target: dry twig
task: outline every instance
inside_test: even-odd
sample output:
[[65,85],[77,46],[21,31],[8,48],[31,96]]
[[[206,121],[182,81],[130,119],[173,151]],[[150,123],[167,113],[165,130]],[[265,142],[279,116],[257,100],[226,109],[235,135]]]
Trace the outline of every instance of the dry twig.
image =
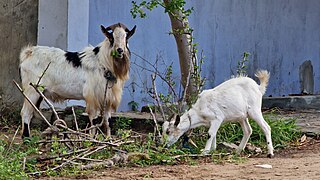
[[154,98],[156,101],[158,106],[159,106],[161,114],[164,120],[166,119],[165,116],[164,111],[161,104],[157,91],[155,80],[156,80],[156,75],[154,74],[151,75],[152,80],[153,92],[155,97]]
[[46,118],[41,112],[32,102],[29,98],[30,97],[27,97],[22,89],[14,79],[13,81],[14,83],[22,94],[23,94],[24,97],[31,105],[36,111],[38,114],[39,112],[39,114],[44,121],[45,119],[45,121],[49,126],[50,127],[52,126]]
[[158,125],[158,123],[157,123],[155,115],[150,107],[149,108],[151,116],[152,115],[155,125],[156,132],[158,133],[158,137],[161,137],[161,135]]
[[38,80],[38,83],[37,81],[36,86],[39,86],[41,80],[45,73],[48,69],[51,63],[50,61],[47,66]]
[[55,115],[56,119],[60,119],[57,112],[56,111],[53,105],[44,95],[38,88],[40,86],[36,85],[35,85],[31,83],[30,84],[38,93],[44,100],[49,106],[51,110],[52,110]]
[[91,169],[103,166],[106,167],[110,167],[116,165],[114,164],[122,163],[126,163],[128,159],[128,158],[127,154],[123,153],[120,153],[113,156],[113,157],[109,159],[102,162],[88,163],[90,164],[84,165],[80,165],[80,169],[83,170]]
[[74,107],[72,107],[72,111],[74,119],[76,130],[77,131],[79,131],[77,120],[76,115],[74,109]]

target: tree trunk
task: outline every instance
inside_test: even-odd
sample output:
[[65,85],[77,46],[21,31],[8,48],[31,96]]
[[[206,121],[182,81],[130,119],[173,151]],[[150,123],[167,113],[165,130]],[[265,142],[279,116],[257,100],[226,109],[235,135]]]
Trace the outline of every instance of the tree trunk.
[[[172,13],[176,16],[174,16],[169,12],[168,14],[170,18],[172,30],[176,41],[179,58],[180,66],[181,78],[181,82],[184,89],[187,88],[186,93],[186,101],[189,102],[191,97],[194,93],[195,89],[191,80],[190,80],[188,84],[188,80],[192,78],[189,74],[189,69],[191,74],[194,70],[192,61],[192,55],[191,36],[189,32],[186,32],[187,28],[189,27],[189,23],[187,18],[183,18],[183,14],[179,11],[176,11]],[[171,1],[173,0],[163,0],[166,6],[170,5]]]

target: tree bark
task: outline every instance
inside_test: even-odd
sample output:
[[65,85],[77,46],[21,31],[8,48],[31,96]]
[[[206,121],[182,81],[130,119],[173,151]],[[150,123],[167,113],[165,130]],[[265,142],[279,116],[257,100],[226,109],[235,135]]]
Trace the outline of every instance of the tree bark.
[[[176,41],[179,58],[181,77],[181,82],[184,89],[187,88],[186,93],[186,101],[188,102],[190,99],[191,95],[195,92],[195,88],[193,88],[193,84],[192,81],[189,81],[191,75],[189,75],[189,70],[191,70],[190,74],[194,71],[192,60],[192,55],[191,36],[189,32],[186,32],[187,27],[189,27],[189,23],[187,19],[182,17],[183,16],[182,12],[176,10],[173,14],[169,12],[168,14],[171,22],[172,31]],[[166,7],[167,6],[173,1],[171,0],[163,0],[163,1]],[[188,87],[186,87],[187,85],[188,83]]]

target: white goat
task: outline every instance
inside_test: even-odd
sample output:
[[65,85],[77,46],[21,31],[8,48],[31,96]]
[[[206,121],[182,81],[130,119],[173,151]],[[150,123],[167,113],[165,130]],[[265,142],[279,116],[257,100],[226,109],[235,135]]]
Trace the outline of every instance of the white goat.
[[255,81],[250,78],[241,76],[229,80],[210,90],[205,90],[200,94],[198,99],[191,109],[182,115],[181,118],[177,115],[172,116],[170,121],[166,121],[163,125],[163,135],[167,134],[167,145],[169,146],[173,144],[188,130],[194,128],[204,125],[209,127],[209,139],[207,140],[205,148],[203,152],[205,154],[216,149],[216,134],[220,126],[224,122],[235,121],[240,123],[244,134],[236,153],[240,153],[245,147],[252,132],[252,129],[248,121],[248,116],[257,122],[257,123],[262,129],[266,137],[268,149],[268,157],[273,157],[273,148],[271,136],[271,128],[264,119],[261,112],[262,98],[263,94],[265,93],[269,78],[269,73],[264,70],[256,72],[256,76],[260,81],[260,87]]
[[[116,110],[121,100],[123,86],[125,82],[129,77],[130,59],[130,51],[128,47],[128,40],[135,32],[136,26],[131,30],[121,23],[117,23],[106,28],[101,24],[101,29],[106,38],[96,47],[86,47],[82,52],[67,52],[57,48],[40,46],[28,46],[23,49],[20,55],[20,73],[24,92],[31,100],[35,104],[40,105],[42,99],[36,91],[30,85],[30,83],[37,83],[44,72],[39,84],[45,86],[44,94],[47,98],[55,102],[60,102],[69,99],[82,100],[83,98],[86,102],[86,112],[88,113],[91,125],[93,125],[93,120],[100,112],[104,111],[106,122],[101,122],[109,137],[111,133],[108,121],[111,115],[111,112]],[[28,101],[25,100],[21,111],[22,123],[22,137],[30,137],[30,122],[33,116],[34,110]],[[106,84],[109,87],[105,96]],[[48,70],[44,73],[47,66]]]

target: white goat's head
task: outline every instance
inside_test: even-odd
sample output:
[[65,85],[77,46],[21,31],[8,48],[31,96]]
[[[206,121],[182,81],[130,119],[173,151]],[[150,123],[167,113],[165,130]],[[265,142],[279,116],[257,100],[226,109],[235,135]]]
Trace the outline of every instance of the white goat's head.
[[121,59],[122,59],[125,54],[130,54],[130,52],[128,48],[128,40],[135,32],[136,26],[133,27],[132,30],[129,30],[125,25],[121,23],[117,23],[106,28],[102,25],[101,24],[101,29],[103,33],[108,39],[110,43],[111,49],[111,56]]
[[162,130],[162,136],[166,142],[166,145],[169,146],[173,145],[184,133],[185,131],[179,128],[178,126],[180,122],[180,116],[177,114],[173,114],[168,120],[163,123]]

